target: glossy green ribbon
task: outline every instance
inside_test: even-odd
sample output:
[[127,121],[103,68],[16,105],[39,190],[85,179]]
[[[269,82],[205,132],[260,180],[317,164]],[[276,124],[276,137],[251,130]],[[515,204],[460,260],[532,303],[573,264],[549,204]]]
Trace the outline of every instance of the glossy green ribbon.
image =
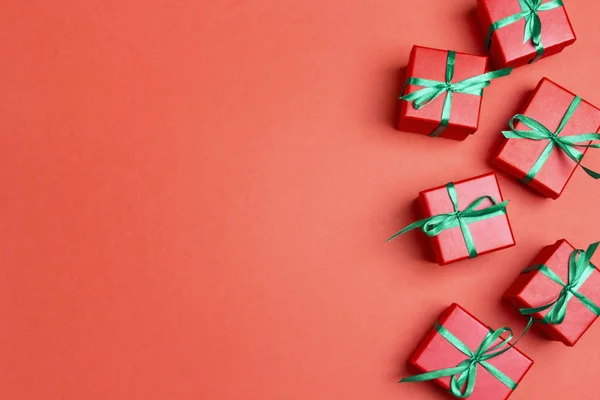
[[550,303],[539,307],[529,308],[524,308],[519,310],[522,315],[532,315],[550,309],[550,311],[540,320],[534,321],[544,324],[548,324],[557,325],[563,323],[566,316],[568,302],[575,297],[597,316],[600,316],[600,307],[578,291],[594,271],[595,267],[590,262],[591,258],[598,247],[600,241],[590,245],[585,252],[580,249],[573,251],[570,256],[569,261],[568,283],[563,282],[558,275],[545,265],[533,265],[522,272],[525,273],[532,271],[539,271],[558,284],[563,287],[557,299]]
[[[453,93],[461,93],[481,96],[485,87],[489,86],[491,80],[511,74],[512,68],[503,69],[468,78],[459,82],[452,83],[454,73],[456,54],[454,51],[448,51],[447,62],[445,74],[445,82],[413,77],[409,78],[405,84],[401,99],[412,103],[414,108],[418,110],[425,107],[438,97],[445,94],[440,126],[433,131],[429,136],[438,137],[449,124],[452,108],[452,103]],[[422,86],[423,88],[405,95],[404,91],[408,85]]]
[[[450,384],[450,393],[458,398],[468,398],[473,392],[475,387],[478,367],[480,365],[484,368],[493,376],[512,390],[516,390],[517,384],[497,368],[487,362],[513,348],[529,329],[531,325],[531,320],[520,338],[512,344],[509,344],[513,337],[513,331],[509,328],[502,328],[495,331],[490,330],[485,337],[477,349],[473,351],[447,329],[437,322],[435,328],[440,335],[461,352],[468,357],[455,367],[441,369],[403,378],[399,383],[428,381],[444,377],[451,377]],[[504,333],[509,333],[508,337],[504,339],[500,338]],[[493,345],[499,340],[501,340],[499,344]]]
[[[498,204],[492,196],[483,196],[478,198],[471,203],[463,210],[459,210],[458,200],[454,183],[450,182],[446,186],[447,191],[453,206],[454,212],[440,214],[414,222],[387,239],[389,241],[402,234],[417,228],[421,228],[424,233],[430,237],[436,236],[443,231],[449,229],[459,226],[471,259],[477,256],[477,252],[474,241],[468,226],[471,223],[506,214],[506,207],[508,200]],[[486,199],[492,201],[492,205],[481,209],[477,209]]]
[[[559,136],[581,102],[581,98],[576,96],[573,100],[562,119],[556,131],[552,132],[541,123],[530,117],[520,114],[515,115],[509,122],[510,131],[502,131],[503,135],[509,139],[516,139],[545,140],[550,141],[527,174],[521,181],[527,184],[531,182],[549,158],[554,147],[558,147],[570,158],[574,161],[589,175],[595,179],[600,179],[600,174],[581,165],[583,155],[576,147],[600,148],[600,143],[590,144],[581,144],[596,140],[600,140],[600,134],[596,133],[587,133],[569,136]],[[520,122],[531,130],[519,130],[515,129],[515,121]]]
[[546,11],[564,6],[562,0],[552,0],[542,4],[542,0],[518,0],[522,11],[518,13],[502,19],[491,24],[487,34],[486,43],[487,48],[489,49],[493,33],[497,30],[506,26],[513,24],[521,19],[525,19],[524,39],[523,44],[531,40],[536,50],[536,57],[530,63],[536,61],[544,55],[544,48],[542,42],[541,27],[542,29],[541,21],[538,13],[542,11]]

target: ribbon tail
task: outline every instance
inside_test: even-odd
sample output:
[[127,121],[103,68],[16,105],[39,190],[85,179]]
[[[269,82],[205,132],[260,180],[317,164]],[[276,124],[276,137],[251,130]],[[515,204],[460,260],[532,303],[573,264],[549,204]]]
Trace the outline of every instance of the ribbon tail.
[[394,234],[385,241],[388,242],[401,235],[412,230],[422,227],[429,219],[423,219],[425,220],[420,220],[415,222],[411,224],[399,231]]
[[418,228],[423,228],[424,233],[425,233],[429,236],[434,236],[439,233],[436,229],[432,229],[433,233],[426,231],[425,227],[434,220],[434,223],[442,218],[443,223],[443,215],[434,215],[436,216],[429,217],[412,223],[401,230],[397,232],[386,240],[386,243],[397,237],[405,233]]
[[600,173],[592,170],[586,167],[581,164],[583,158],[583,154],[576,150],[574,146],[569,144],[560,143],[560,146],[563,151],[585,171],[588,175],[594,179],[600,179]]
[[600,179],[600,173],[594,171],[590,169],[583,166],[584,165],[579,164],[584,171],[590,176],[594,179]]

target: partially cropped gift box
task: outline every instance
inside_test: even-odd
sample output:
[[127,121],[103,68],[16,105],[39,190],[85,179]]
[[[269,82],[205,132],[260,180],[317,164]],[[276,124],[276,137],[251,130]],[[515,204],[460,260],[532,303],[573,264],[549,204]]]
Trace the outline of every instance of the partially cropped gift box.
[[531,264],[518,278],[506,292],[504,298],[524,315],[533,318],[539,328],[551,339],[562,342],[569,346],[573,346],[578,341],[600,314],[600,273],[591,262],[591,258],[599,244],[593,244],[586,250],[577,250],[567,241],[563,239],[552,245],[544,247]]
[[423,373],[402,379],[401,382],[416,382],[433,381],[456,397],[474,400],[505,400],[511,395],[533,364],[533,361],[508,342],[512,339],[512,333],[508,327],[493,331],[457,304],[453,304],[442,313],[434,327],[425,337],[410,359],[410,364]]
[[[600,126],[600,110],[594,106],[553,82],[545,78],[540,82],[521,113],[513,117],[510,122],[511,130],[503,132],[505,139],[493,162],[496,167],[527,184],[531,188],[543,195],[555,199],[560,196],[589,146],[598,148],[599,144],[590,144],[592,140],[598,140],[600,136],[597,132]],[[596,172],[583,168],[587,173],[595,178],[600,177]]]
[[562,0],[478,0],[477,13],[481,27],[495,67],[500,68],[521,66],[541,58],[558,53],[575,42],[576,37],[572,27]]
[[476,131],[478,126],[483,89],[489,86],[491,80],[510,74],[511,69],[506,69],[486,73],[487,57],[417,46],[413,46],[406,74],[407,79],[401,99],[398,130],[458,140],[463,140]]
[[442,265],[470,258],[483,254],[513,246],[515,242],[509,221],[506,212],[507,201],[503,201],[495,173],[494,172],[423,191],[419,195],[418,202],[425,218],[408,226],[394,235],[389,240],[411,230],[419,228],[429,237],[433,250],[435,261]]

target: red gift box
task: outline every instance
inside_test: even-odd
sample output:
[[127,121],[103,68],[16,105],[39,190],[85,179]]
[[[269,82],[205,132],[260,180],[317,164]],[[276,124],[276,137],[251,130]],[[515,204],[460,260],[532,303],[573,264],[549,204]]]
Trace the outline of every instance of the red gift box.
[[[563,287],[538,270],[533,270],[528,272],[521,274],[504,295],[504,299],[518,309],[540,307],[556,301]],[[596,314],[589,309],[578,298],[571,298],[568,302],[564,321],[560,324],[535,324],[552,340],[560,341],[569,346],[573,346],[597,318]],[[533,261],[531,265],[545,265],[560,277],[564,283],[569,283],[569,260],[571,253],[576,249],[567,241],[563,239],[552,245],[544,247]],[[577,291],[585,296],[594,303],[600,305],[600,272],[594,267],[593,271]],[[532,315],[533,319],[542,319],[551,309],[546,310]]]
[[[515,243],[512,231],[507,215],[500,215],[494,217],[474,222],[468,224],[476,249],[479,255],[513,246]],[[492,196],[498,204],[503,200],[495,173],[491,172],[483,175],[460,181],[454,183],[458,200],[459,209],[462,210],[478,198],[484,196]],[[436,262],[442,265],[470,258],[469,253],[460,227],[455,227],[442,231],[437,235],[430,238]],[[420,192],[418,200],[423,214],[426,217],[453,212],[453,205],[445,185],[436,188]],[[478,209],[492,205],[491,200],[486,199]]]
[[[464,140],[478,129],[478,125],[481,102],[481,96],[462,93],[453,93],[452,107],[449,124],[439,136],[459,140]],[[426,106],[418,110],[414,108],[413,104],[406,101],[401,101],[398,129],[403,131],[429,135],[440,126],[445,96],[441,95]],[[407,80],[412,77],[445,82],[448,51],[418,46],[414,46],[412,49],[406,75]],[[487,57],[467,54],[457,52],[452,82],[456,82],[486,73]],[[404,94],[409,94],[422,88],[415,85],[407,85],[404,90]]]
[[[442,369],[455,367],[468,357],[447,340],[434,328],[426,336],[410,359],[410,364],[423,373]],[[454,304],[444,311],[437,322],[462,341],[471,351],[475,352],[491,329],[482,323],[458,305]],[[475,385],[473,393],[469,396],[469,400],[505,400],[511,395],[512,389],[505,385],[482,366],[478,365]],[[516,348],[512,347],[504,353],[487,361],[518,384],[531,367],[534,362]],[[444,377],[433,380],[448,391],[450,387],[450,377]],[[499,339],[495,344],[500,343]]]
[[[515,22],[495,30],[491,38],[490,53],[496,68],[501,68],[509,66],[516,67],[526,64],[536,58],[536,48],[531,39],[524,43],[524,34],[526,26],[526,18],[521,18]],[[541,25],[541,41],[544,50],[543,58],[558,53],[575,42],[576,37],[564,6],[560,6],[549,10],[539,10],[538,14]],[[477,14],[483,31],[488,35],[488,29],[492,24],[505,18],[523,12],[519,0],[478,0]],[[547,4],[551,0],[544,0],[542,4]]]
[[[540,82],[521,113],[538,121],[550,130],[555,131],[574,98],[574,94],[544,77]],[[524,178],[549,143],[545,140],[520,139],[505,139],[498,153],[493,160],[493,164],[510,175],[518,179]],[[577,167],[577,163],[569,157],[561,149],[554,147],[548,159],[528,186],[545,196],[555,199],[559,197]],[[558,136],[566,136],[597,132],[600,125],[600,110],[589,103],[582,101]],[[519,121],[514,129],[528,129]],[[577,148],[581,153],[585,153],[586,148]]]

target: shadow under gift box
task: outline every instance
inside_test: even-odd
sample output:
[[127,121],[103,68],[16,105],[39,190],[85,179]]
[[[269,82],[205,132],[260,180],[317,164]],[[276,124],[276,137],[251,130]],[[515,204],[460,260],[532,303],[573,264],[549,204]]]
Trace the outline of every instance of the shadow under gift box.
[[[524,36],[526,20],[522,18],[507,26],[497,29],[493,34],[490,49],[490,54],[495,68],[514,67],[525,65],[536,57],[536,48],[530,39],[524,43]],[[543,58],[559,53],[566,47],[572,44],[577,40],[564,6],[538,12],[541,24],[541,41],[544,48]],[[478,0],[477,11],[479,22],[485,38],[491,24],[523,11],[518,0]],[[547,3],[547,0],[542,3]]]
[[[468,224],[478,255],[479,255],[514,246],[515,242],[508,216],[504,214]],[[429,238],[436,262],[442,265],[470,258],[469,253],[460,226],[442,231],[437,235]],[[491,172],[483,175],[460,181],[454,183],[458,199],[459,209],[463,210],[476,199],[483,196],[492,196],[499,204],[503,200],[495,173]],[[424,217],[453,212],[454,208],[445,185],[420,192],[418,201]],[[492,205],[491,200],[485,200],[478,209]]]
[[[482,96],[462,93],[453,93],[451,114],[450,115],[449,124],[439,136],[457,140],[463,140],[477,131],[481,106]],[[446,95],[442,94],[421,109],[415,109],[412,102],[401,100],[398,124],[398,130],[402,131],[429,135],[440,126],[443,111],[443,107]],[[448,51],[418,46],[413,46],[406,74],[406,80],[413,77],[445,82]],[[486,73],[487,56],[479,56],[456,52],[455,68],[452,82],[457,82]],[[404,89],[404,94],[412,93],[423,87],[408,84]]]
[[[558,297],[562,289],[561,285],[555,282],[539,271],[531,271],[520,275],[503,296],[505,300],[518,309],[539,307],[554,302]],[[558,325],[536,323],[535,325],[552,340],[560,341],[569,346],[573,346],[582,336],[598,317],[577,298],[571,298],[567,305],[566,315],[563,323]],[[576,249],[566,240],[562,239],[551,245],[544,247],[530,265],[542,264],[547,266],[561,278],[563,282],[568,283],[569,263],[570,254]],[[600,305],[600,273],[594,266],[594,271],[577,291],[584,295],[596,304]],[[536,319],[542,319],[551,309],[531,315]]]
[[[572,101],[576,95],[544,77],[538,84],[532,95],[521,113],[536,120],[553,132],[557,129]],[[533,140],[520,138],[504,140],[499,151],[492,161],[493,165],[499,169],[518,179],[523,179],[527,174],[550,142],[546,140]],[[560,196],[577,167],[577,163],[569,157],[560,148],[555,147],[541,169],[531,181],[528,186],[546,197],[555,199]],[[583,100],[558,137],[597,132],[600,126],[600,109]],[[519,121],[514,125],[516,129],[529,130]],[[577,148],[584,155],[588,148]]]
[[[467,358],[466,356],[443,337],[434,328],[427,334],[410,359],[410,364],[422,372],[427,372],[447,368],[455,367]],[[438,320],[439,324],[448,330],[468,347],[472,352],[477,349],[490,330],[489,328],[457,304],[453,304],[444,311]],[[513,347],[506,352],[487,361],[515,382],[519,383],[531,367],[534,362],[516,348]],[[473,393],[468,400],[506,400],[513,391],[481,366],[478,366],[475,387]],[[450,377],[442,377],[434,381],[448,391],[450,387]],[[500,343],[499,339],[495,344]]]

